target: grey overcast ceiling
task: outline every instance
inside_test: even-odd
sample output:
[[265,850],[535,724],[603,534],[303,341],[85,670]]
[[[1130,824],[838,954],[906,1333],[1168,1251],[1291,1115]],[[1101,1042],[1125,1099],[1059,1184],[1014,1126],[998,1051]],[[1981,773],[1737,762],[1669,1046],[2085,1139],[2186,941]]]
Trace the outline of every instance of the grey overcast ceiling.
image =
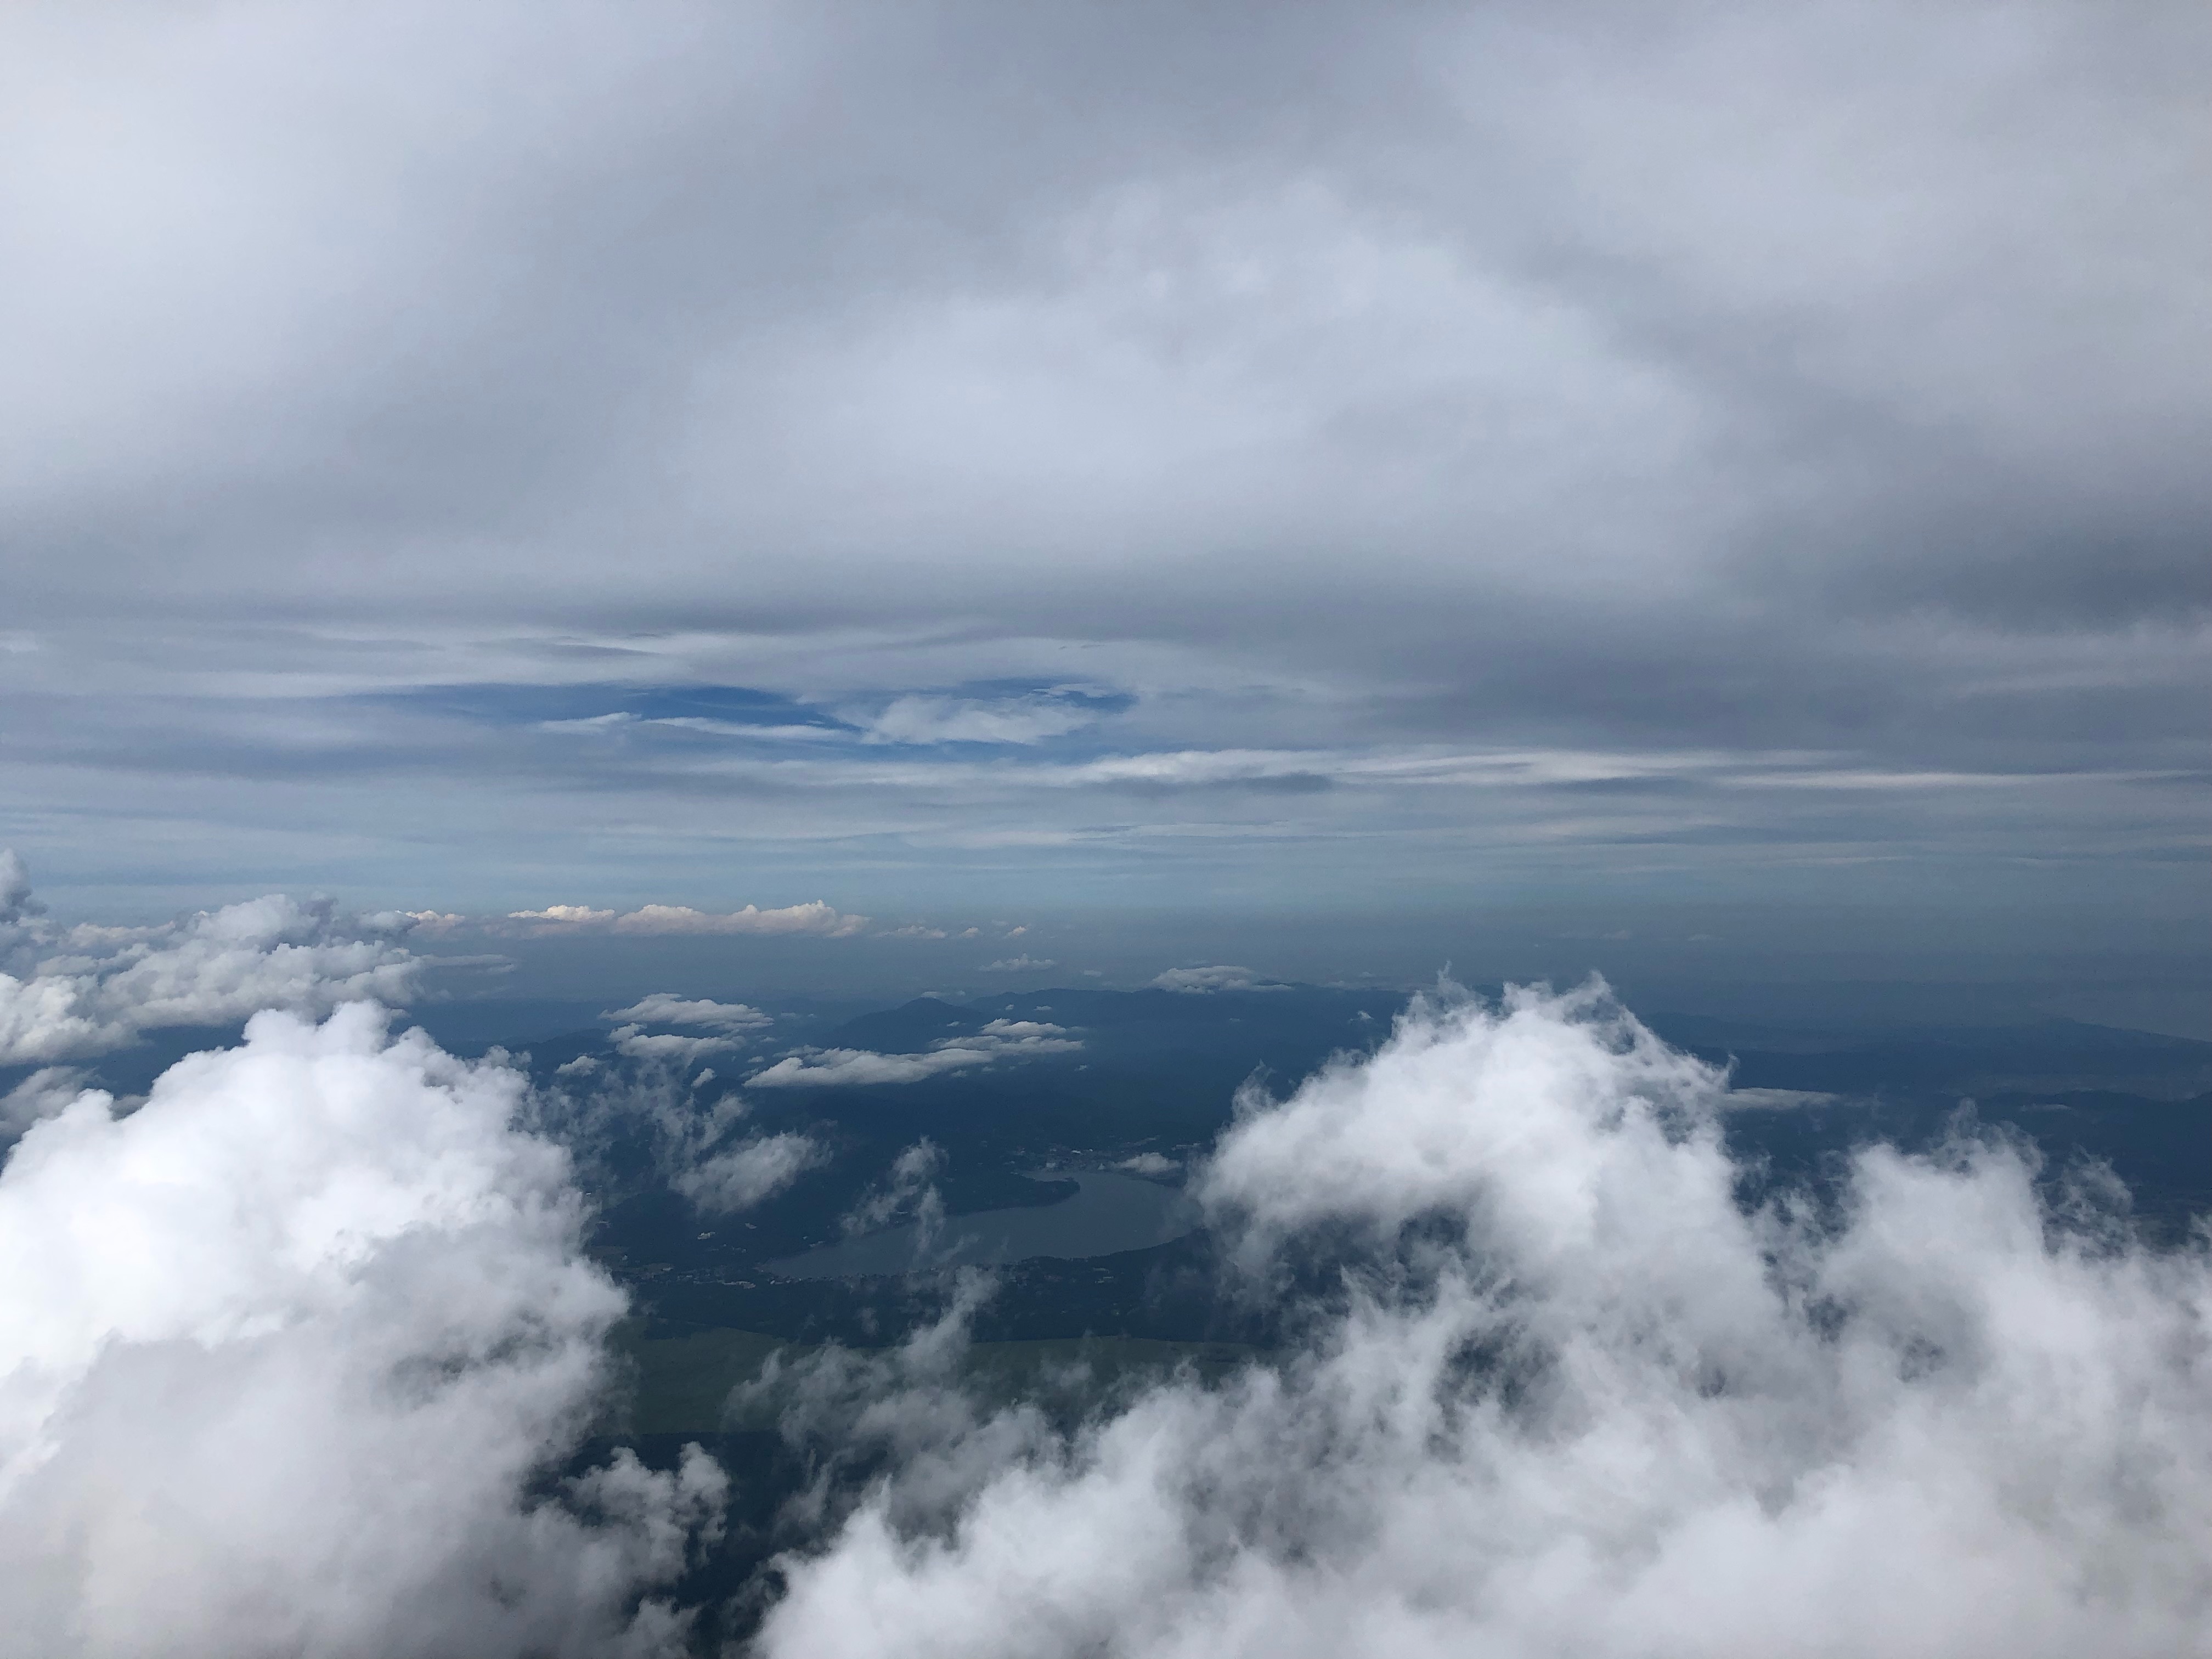
[[1091,898],[1194,892],[1235,867],[1243,902],[1337,881],[1347,898],[1459,879],[1473,857],[1505,882],[1603,871],[1827,870],[1882,860],[2169,872],[2199,856],[2208,580],[2206,15],[2197,4],[1384,4],[22,6],[2,20],[0,514],[7,561],[1,826],[63,889],[234,882],[257,866],[447,903],[521,898],[511,870],[611,895],[790,899],[790,880],[927,894],[957,871]]

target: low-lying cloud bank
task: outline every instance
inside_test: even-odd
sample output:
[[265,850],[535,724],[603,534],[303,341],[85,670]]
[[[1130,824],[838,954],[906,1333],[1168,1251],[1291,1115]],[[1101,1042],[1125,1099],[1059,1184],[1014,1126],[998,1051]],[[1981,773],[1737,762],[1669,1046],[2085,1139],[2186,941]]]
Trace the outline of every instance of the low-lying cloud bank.
[[[787,1557],[757,1643],[763,1656],[2171,1656],[2212,1652],[2212,1265],[2206,1249],[2146,1250],[2093,1180],[2053,1214],[2013,1145],[1970,1140],[1927,1160],[1869,1148],[1839,1202],[1794,1198],[1744,1214],[1719,1132],[1726,1079],[1659,1042],[1596,988],[1417,1008],[1376,1055],[1322,1073],[1281,1103],[1252,1097],[1192,1185],[1241,1280],[1294,1317],[1272,1361],[1212,1386],[1189,1376],[1117,1395],[1073,1431],[963,1394],[957,1318],[883,1364],[841,1354],[789,1380],[787,1432],[885,1471]],[[0,1654],[635,1656],[680,1650],[686,1621],[669,1588],[716,1538],[726,1481],[702,1453],[662,1474],[620,1455],[577,1480],[552,1480],[611,1396],[605,1337],[625,1298],[583,1254],[572,1156],[554,1140],[613,1110],[665,1119],[669,1160],[702,1200],[742,1206],[820,1155],[804,1135],[746,1136],[742,1101],[693,1109],[697,1076],[656,1060],[592,1061],[569,1102],[500,1063],[458,1060],[356,1005],[316,1027],[283,1012],[258,1015],[240,1047],[181,1061],[134,1113],[64,1088],[0,1168]],[[936,1149],[918,1142],[854,1214],[857,1225],[927,1204]],[[1029,1022],[960,1041],[983,1055],[1075,1039]]]
[[866,932],[869,917],[838,911],[824,901],[817,900],[767,910],[751,904],[730,913],[704,912],[690,907],[650,904],[626,912],[565,904],[508,914],[504,921],[537,933],[598,930],[631,935],[722,935],[854,937]]
[[401,1003],[412,997],[427,963],[399,943],[413,919],[393,913],[359,918],[341,915],[329,900],[299,901],[276,894],[144,927],[60,927],[46,921],[17,854],[0,849],[0,1066],[88,1057],[120,1048],[149,1029],[228,1024],[271,1006],[319,1014],[342,1003],[370,999]]
[[1188,994],[1204,994],[1219,991],[1285,991],[1291,987],[1267,980],[1246,967],[1226,964],[1172,969],[1162,972],[1151,981],[1152,988]]
[[604,1012],[602,1018],[613,1022],[647,1024],[666,1024],[713,1030],[727,1036],[738,1036],[764,1030],[773,1024],[772,1017],[748,1005],[702,1000],[686,1000],[673,993],[653,993],[621,1009]]
[[1839,1216],[1801,1202],[1742,1214],[1717,1128],[1723,1079],[1661,1044],[1595,989],[1417,1013],[1373,1060],[1322,1073],[1279,1107],[1251,1101],[1199,1188],[1256,1288],[1281,1295],[1298,1261],[1342,1261],[1300,1345],[1224,1388],[1164,1385],[1065,1437],[1030,1415],[948,1411],[942,1384],[921,1382],[837,1422],[890,1448],[901,1469],[823,1547],[787,1558],[788,1594],[770,1613],[762,1644],[773,1656],[1751,1656],[2169,1655],[2212,1652],[2212,1392],[2206,1252],[2150,1255],[2091,1208],[2064,1226],[2038,1203],[2027,1158],[2005,1143],[1963,1144],[1929,1161],[1875,1147],[1861,1155]]
[[748,1088],[823,1087],[910,1083],[956,1070],[990,1065],[1000,1060],[1078,1051],[1084,1042],[1053,1023],[1000,1018],[990,1021],[979,1032],[940,1041],[923,1052],[891,1054],[837,1048],[802,1050],[785,1056],[745,1080]]

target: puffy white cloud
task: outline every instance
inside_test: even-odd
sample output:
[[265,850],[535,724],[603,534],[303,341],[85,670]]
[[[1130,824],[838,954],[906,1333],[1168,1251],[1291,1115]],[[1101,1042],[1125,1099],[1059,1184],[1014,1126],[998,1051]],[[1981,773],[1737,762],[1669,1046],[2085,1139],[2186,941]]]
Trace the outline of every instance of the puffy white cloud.
[[977,1035],[957,1041],[999,1052],[1012,1051],[1025,1053],[1068,1052],[1082,1048],[1081,1041],[1070,1036],[1068,1029],[1050,1022],[1001,1018],[990,1020]]
[[711,1030],[733,1036],[762,1030],[773,1024],[771,1016],[747,1005],[702,1000],[684,1000],[670,992],[653,993],[622,1009],[606,1012],[600,1017],[608,1020],[647,1024],[669,1024]]
[[[629,1059],[684,1067],[720,1054],[735,1052],[749,1036],[774,1024],[771,1017],[747,1005],[679,998],[674,993],[653,993],[625,1008],[603,1012],[601,1018],[629,1022],[617,1026],[610,1036],[617,1053]],[[691,1036],[665,1032],[648,1033],[641,1028],[647,1024],[688,1026],[716,1032],[711,1036]]]
[[298,901],[276,894],[148,927],[56,927],[40,919],[19,860],[10,854],[0,866],[0,956],[14,971],[0,973],[0,1065],[89,1056],[119,1047],[149,1028],[226,1024],[270,1006],[318,1013],[351,1000],[404,1000],[416,990],[425,962],[398,942],[407,918],[343,918],[328,900]]
[[1030,1414],[948,1409],[942,1384],[867,1403],[866,1420],[902,1466],[818,1552],[788,1558],[789,1594],[768,1618],[769,1655],[1526,1655],[2145,1656],[2206,1652],[2212,1521],[2212,1266],[2203,1245],[2158,1255],[2112,1231],[2069,1234],[2038,1205],[2028,1162],[2006,1144],[1960,1145],[1933,1158],[1863,1152],[1839,1217],[1785,1206],[1743,1214],[1717,1125],[1725,1079],[1662,1044],[1594,990],[1421,1012],[1370,1061],[1335,1066],[1279,1105],[1249,1100],[1199,1188],[1263,1295],[1314,1237],[1353,1256],[1335,1301],[1277,1361],[1212,1389],[1188,1377],[1146,1390],[1069,1436]]
[[682,1571],[691,1540],[713,1528],[726,1483],[696,1448],[677,1474],[651,1474],[628,1455],[549,1492],[542,1478],[589,1427],[608,1376],[602,1339],[625,1298],[580,1249],[580,1209],[562,1150],[513,1126],[526,1085],[507,1068],[453,1060],[416,1032],[387,1042],[380,1011],[356,1004],[315,1028],[285,1012],[258,1014],[240,1048],[192,1055],[165,1073],[139,1110],[123,1117],[96,1091],[29,1127],[0,1174],[0,1591],[9,1608],[3,1650],[27,1655],[349,1656],[655,1653],[672,1648],[682,1621],[651,1594]]
[[1054,967],[1056,963],[1051,959],[1034,958],[1024,953],[1012,957],[995,960],[984,965],[983,972],[1024,973],[1039,972]]
[[889,1054],[846,1048],[822,1048],[787,1055],[746,1079],[746,1086],[756,1088],[827,1086],[909,1083],[952,1070],[988,1064],[997,1056],[989,1050],[961,1046],[950,1046],[919,1054]]
[[910,1054],[889,1054],[845,1048],[805,1049],[787,1055],[747,1079],[747,1087],[806,1087],[911,1083],[950,1071],[992,1063],[999,1059],[1072,1052],[1084,1046],[1063,1027],[1047,1022],[1000,1020],[989,1021],[979,1033],[943,1040],[926,1051]]
[[837,911],[825,902],[818,900],[768,910],[751,904],[731,913],[706,912],[690,907],[650,904],[623,913],[572,905],[556,905],[540,909],[508,913],[507,921],[535,925],[533,931],[604,927],[617,933],[643,935],[721,934],[743,935],[810,935],[845,939],[865,933],[869,917]]
[[672,1185],[703,1210],[730,1213],[750,1206],[787,1186],[799,1175],[824,1161],[828,1154],[821,1144],[799,1133],[785,1133],[756,1138],[707,1157],[675,1176]]
[[1246,967],[1229,965],[1212,965],[1165,970],[1150,982],[1155,988],[1184,994],[1199,994],[1224,990],[1263,991],[1288,990],[1288,986],[1264,981]]

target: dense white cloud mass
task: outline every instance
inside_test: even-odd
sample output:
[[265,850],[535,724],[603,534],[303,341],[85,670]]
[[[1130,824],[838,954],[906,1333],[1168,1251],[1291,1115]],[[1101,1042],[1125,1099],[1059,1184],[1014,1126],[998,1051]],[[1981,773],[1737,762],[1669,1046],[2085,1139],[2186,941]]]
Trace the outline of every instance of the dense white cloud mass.
[[988,1023],[978,1033],[942,1040],[923,1052],[893,1054],[843,1048],[803,1049],[785,1056],[746,1079],[746,1086],[778,1088],[910,1083],[951,1071],[989,1064],[999,1060],[1075,1051],[1084,1045],[1065,1028],[1051,1023],[999,1018]]
[[683,1622],[650,1594],[681,1571],[690,1543],[718,1525],[724,1478],[696,1449],[674,1474],[652,1474],[626,1455],[550,1493],[534,1485],[588,1428],[607,1379],[602,1339],[625,1298],[580,1252],[580,1210],[561,1149],[511,1127],[526,1085],[512,1070],[450,1059],[416,1031],[387,1043],[380,1011],[356,1004],[317,1029],[281,1012],[257,1015],[240,1048],[193,1055],[164,1074],[137,1112],[118,1118],[105,1094],[88,1093],[26,1133],[0,1179],[0,1652],[21,1656],[347,1656],[651,1654],[672,1647]]
[[1419,1012],[1374,1059],[1321,1073],[1282,1105],[1249,1100],[1199,1188],[1263,1291],[1318,1237],[1356,1263],[1304,1344],[1224,1387],[1160,1386],[1065,1439],[1032,1414],[979,1416],[937,1382],[852,1411],[842,1427],[891,1449],[902,1468],[819,1553],[790,1559],[790,1594],[770,1614],[763,1646],[773,1656],[2171,1656],[2212,1652],[2211,1276],[2204,1248],[2154,1256],[2111,1229],[2066,1231],[2039,1207],[2023,1157],[2003,1144],[1961,1145],[1924,1161],[1878,1148],[1860,1155],[1840,1217],[1788,1206],[1742,1214],[1717,1128],[1723,1079],[1658,1042],[1595,989]]
[[328,900],[298,901],[276,894],[146,927],[58,927],[46,922],[33,902],[21,860],[11,853],[0,854],[0,963],[11,971],[0,971],[0,1066],[94,1055],[126,1044],[143,1030],[225,1024],[270,1006],[317,1013],[351,1000],[404,1000],[415,991],[424,962],[398,942],[412,921],[400,915],[343,917]]

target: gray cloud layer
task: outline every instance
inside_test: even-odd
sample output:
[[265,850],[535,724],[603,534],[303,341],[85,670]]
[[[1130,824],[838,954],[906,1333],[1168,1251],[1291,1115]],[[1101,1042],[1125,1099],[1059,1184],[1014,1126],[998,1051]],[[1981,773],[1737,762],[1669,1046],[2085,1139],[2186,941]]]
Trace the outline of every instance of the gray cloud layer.
[[[601,906],[667,893],[592,890],[592,865],[696,869],[703,850],[816,872],[1140,872],[1159,893],[1233,862],[1261,896],[1380,843],[1408,880],[1460,879],[1471,854],[1502,867],[1832,870],[1855,859],[2124,867],[2154,889],[2199,841],[2207,446],[2201,8],[2171,3],[1569,7],[639,5],[15,10],[3,26],[17,142],[0,173],[11,282],[0,483],[11,604],[0,675],[13,835],[81,885],[205,880],[253,853],[324,880],[392,882],[396,848],[434,846],[441,905],[519,908],[518,863]],[[744,687],[780,701],[746,714],[624,703],[638,688]]]

